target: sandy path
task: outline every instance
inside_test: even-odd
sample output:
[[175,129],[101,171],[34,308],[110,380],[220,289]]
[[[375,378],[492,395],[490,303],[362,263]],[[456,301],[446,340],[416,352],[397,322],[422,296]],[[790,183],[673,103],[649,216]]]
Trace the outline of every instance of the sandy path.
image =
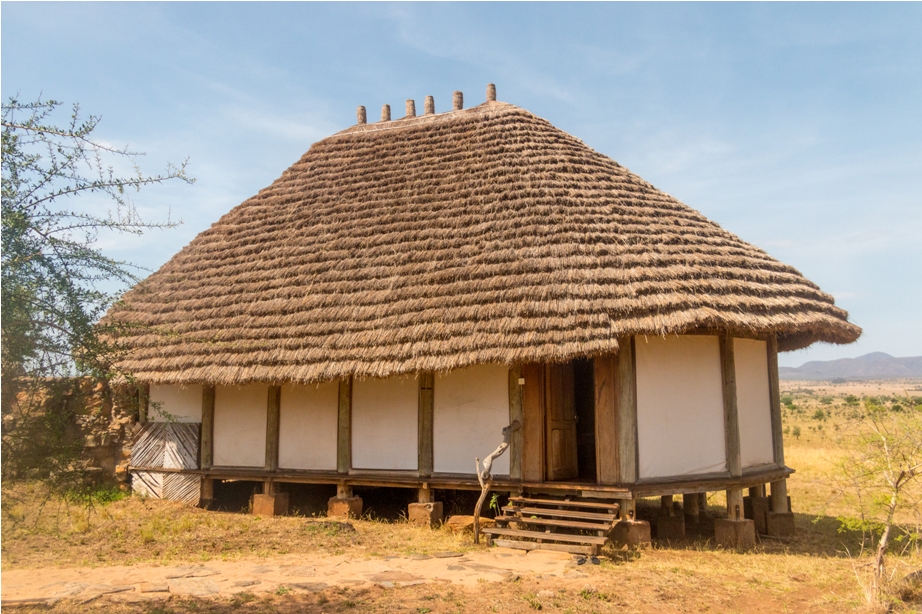
[[501,582],[530,577],[581,580],[589,576],[570,554],[544,551],[529,552],[493,547],[490,551],[462,554],[457,552],[364,559],[356,559],[345,556],[288,555],[267,559],[212,561],[198,565],[154,566],[127,566],[8,570],[2,573],[2,606],[23,603],[54,603],[62,599],[88,602],[98,598],[126,601],[165,599],[171,594],[202,596],[229,595],[245,591],[250,592],[278,591],[281,587],[290,591],[312,592],[340,586],[359,587],[377,584],[386,587],[407,586],[425,583],[452,583],[460,585],[474,585],[480,582]]

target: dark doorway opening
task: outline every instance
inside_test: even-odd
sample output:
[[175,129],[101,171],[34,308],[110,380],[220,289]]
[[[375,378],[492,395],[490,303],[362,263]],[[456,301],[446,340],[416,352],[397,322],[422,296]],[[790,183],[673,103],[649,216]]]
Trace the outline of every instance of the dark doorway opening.
[[584,359],[573,360],[574,370],[574,403],[577,420],[577,451],[579,480],[595,483],[597,478],[596,459],[595,412],[594,366],[592,360]]

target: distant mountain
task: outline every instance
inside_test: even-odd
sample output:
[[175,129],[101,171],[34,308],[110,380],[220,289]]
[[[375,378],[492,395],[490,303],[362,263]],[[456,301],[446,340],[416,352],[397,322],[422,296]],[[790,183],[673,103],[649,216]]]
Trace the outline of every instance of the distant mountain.
[[782,380],[830,380],[835,379],[860,380],[910,378],[922,378],[922,356],[897,358],[882,352],[874,352],[855,358],[850,358],[827,361],[810,361],[796,368],[790,367],[779,367],[779,375]]

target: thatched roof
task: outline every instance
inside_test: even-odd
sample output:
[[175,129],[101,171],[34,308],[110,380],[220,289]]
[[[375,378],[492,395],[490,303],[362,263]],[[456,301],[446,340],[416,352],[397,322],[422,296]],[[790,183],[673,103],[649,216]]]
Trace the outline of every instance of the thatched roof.
[[142,325],[125,339],[133,350],[122,365],[142,380],[163,383],[313,382],[351,375],[362,377],[451,369],[473,364],[556,361],[617,351],[617,337],[628,334],[660,335],[718,329],[747,334],[777,333],[781,349],[796,349],[817,341],[849,343],[861,334],[831,298],[791,267],[779,262],[548,122],[516,106],[492,100],[475,108],[354,126],[317,143],[276,181],[229,212],[126,296],[108,316]]

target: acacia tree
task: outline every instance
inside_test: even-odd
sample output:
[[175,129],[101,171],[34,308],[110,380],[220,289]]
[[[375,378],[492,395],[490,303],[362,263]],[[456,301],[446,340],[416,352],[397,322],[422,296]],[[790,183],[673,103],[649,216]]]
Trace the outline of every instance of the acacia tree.
[[[894,539],[895,528],[900,514],[919,510],[922,504],[922,409],[907,397],[905,402],[889,408],[873,399],[865,400],[865,412],[860,420],[858,433],[837,465],[841,492],[852,496],[858,505],[859,518],[839,516],[843,530],[857,530],[874,540],[870,582],[866,588],[869,602],[878,603],[884,596],[887,579],[886,555]],[[917,545],[922,538],[916,526],[915,530],[908,528],[897,535],[895,539]]]
[[[92,136],[101,119],[97,116],[81,117],[79,106],[74,104],[67,120],[56,122],[62,103],[52,100],[23,103],[13,97],[2,105],[2,322],[3,480],[42,464],[46,474],[71,468],[80,444],[65,437],[69,420],[59,412],[39,412],[22,401],[52,380],[67,376],[88,376],[106,383],[114,374],[114,366],[119,350],[112,325],[99,325],[99,320],[125,286],[137,281],[132,265],[106,256],[97,246],[99,232],[140,233],[150,230],[175,227],[176,221],[151,222],[141,218],[129,195],[144,186],[176,179],[190,183],[185,162],[179,166],[169,165],[161,174],[145,175],[135,163],[140,153],[104,144]],[[95,214],[77,205],[101,197],[110,205],[107,214]],[[134,171],[120,175],[112,166],[130,163]]]

